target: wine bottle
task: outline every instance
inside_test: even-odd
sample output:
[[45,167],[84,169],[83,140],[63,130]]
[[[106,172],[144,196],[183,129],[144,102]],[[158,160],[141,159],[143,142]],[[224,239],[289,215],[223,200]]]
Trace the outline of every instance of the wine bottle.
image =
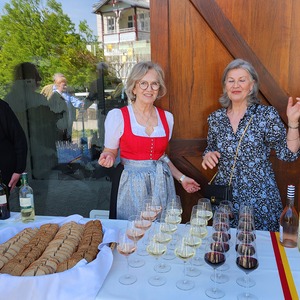
[[298,219],[298,214],[294,206],[295,188],[296,187],[292,185],[288,185],[287,196],[287,200],[286,205],[280,217],[280,243],[285,247],[292,248],[297,247],[298,231],[299,222]]
[[21,216],[22,222],[29,222],[34,220],[35,218],[34,198],[33,194],[33,190],[28,184],[28,177],[27,173],[22,173],[21,178],[21,184],[19,192],[19,196],[21,212]]
[[10,216],[9,204],[8,197],[8,189],[6,185],[2,182],[2,175],[0,170],[0,218],[1,220],[8,219]]

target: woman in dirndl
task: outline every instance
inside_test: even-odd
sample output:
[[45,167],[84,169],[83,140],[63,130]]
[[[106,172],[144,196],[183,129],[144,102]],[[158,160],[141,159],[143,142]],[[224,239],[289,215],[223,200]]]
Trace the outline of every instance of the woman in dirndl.
[[105,122],[105,136],[104,149],[99,158],[99,164],[104,167],[109,168],[115,164],[116,159],[120,154],[120,162],[117,166],[112,179],[112,187],[109,218],[126,219],[130,216],[139,213],[146,198],[150,195],[159,198],[163,208],[166,207],[167,202],[176,197],[174,178],[180,182],[185,190],[189,193],[197,192],[200,188],[199,184],[193,179],[181,173],[170,160],[165,152],[172,134],[174,122],[173,115],[169,112],[154,106],[154,102],[166,94],[166,87],[164,81],[164,72],[160,66],[150,61],[137,63],[133,68],[126,83],[126,93],[130,102],[128,106],[111,110],[107,115]]

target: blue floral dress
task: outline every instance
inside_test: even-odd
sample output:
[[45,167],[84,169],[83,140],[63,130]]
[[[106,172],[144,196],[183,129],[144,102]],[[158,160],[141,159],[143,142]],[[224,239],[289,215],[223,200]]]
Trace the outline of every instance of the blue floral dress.
[[209,115],[208,120],[209,127],[207,140],[208,144],[206,149],[203,155],[210,151],[218,151],[221,155],[218,166],[218,173],[214,182],[216,184],[228,184],[238,143],[243,132],[253,114],[255,114],[243,138],[240,146],[232,180],[233,194],[233,202],[234,218],[231,225],[236,228],[238,217],[238,212],[241,203],[251,204],[254,208],[256,229],[260,230],[279,231],[279,218],[282,211],[282,204],[271,162],[270,161],[270,154],[271,150],[275,150],[278,159],[286,161],[293,161],[297,159],[300,151],[296,153],[291,152],[287,147],[286,138],[286,130],[277,111],[272,106],[256,105],[252,105],[248,107],[244,117],[240,120],[236,134],[233,130],[225,108],[222,108]]

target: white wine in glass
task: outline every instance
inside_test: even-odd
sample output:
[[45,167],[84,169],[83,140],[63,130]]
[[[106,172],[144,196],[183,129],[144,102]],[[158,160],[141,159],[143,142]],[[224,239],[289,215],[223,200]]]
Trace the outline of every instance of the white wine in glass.
[[182,260],[183,260],[184,264],[184,278],[178,281],[177,281],[176,285],[178,289],[185,290],[189,290],[193,289],[195,285],[194,282],[186,277],[186,262],[194,256],[196,252],[195,247],[188,246],[185,240],[185,237],[182,237],[178,242],[175,248],[174,252],[176,256]]
[[[156,261],[158,261],[158,258],[164,254],[167,250],[167,246],[165,244],[161,244],[157,242],[151,238],[148,246],[147,247],[147,252],[151,255],[155,257]],[[160,286],[165,284],[166,282],[166,278],[158,274],[158,273],[153,276],[151,276],[148,280],[149,284],[155,286]]]

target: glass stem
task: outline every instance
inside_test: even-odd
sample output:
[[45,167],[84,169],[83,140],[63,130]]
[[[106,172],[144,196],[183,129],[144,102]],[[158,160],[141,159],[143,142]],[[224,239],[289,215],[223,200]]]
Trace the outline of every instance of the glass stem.
[[184,268],[183,272],[184,276],[184,283],[186,283],[186,260],[182,261],[184,262]]
[[126,256],[127,266],[127,273],[129,276],[129,265],[128,256]]
[[248,275],[246,272],[246,294],[245,292],[247,299],[249,296],[250,282],[250,280]]
[[216,268],[214,268],[214,283],[213,292],[216,293],[217,289],[217,275]]

